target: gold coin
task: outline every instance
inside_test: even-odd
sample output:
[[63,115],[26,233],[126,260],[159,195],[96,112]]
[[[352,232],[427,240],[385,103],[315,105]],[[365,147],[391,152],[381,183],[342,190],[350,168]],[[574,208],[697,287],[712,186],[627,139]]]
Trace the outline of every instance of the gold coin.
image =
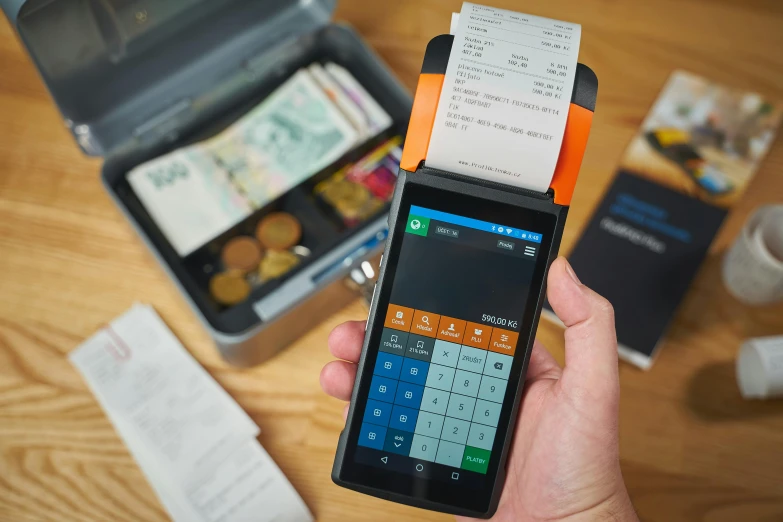
[[210,293],[215,300],[219,303],[228,306],[242,302],[249,296],[251,289],[250,285],[245,279],[243,273],[236,271],[231,271],[218,274],[212,277],[209,284]]
[[226,268],[238,270],[244,272],[248,272],[255,269],[260,262],[262,254],[262,248],[256,239],[248,236],[240,236],[232,239],[226,243],[221,252],[221,258]]
[[344,180],[341,180],[328,187],[324,192],[324,196],[340,211],[350,212],[360,208],[372,197],[368,189],[362,185]]
[[280,277],[300,263],[299,257],[292,253],[287,251],[279,251],[269,250],[261,262],[259,269],[259,276],[263,282]]
[[300,222],[293,215],[283,212],[277,212],[268,215],[259,222],[256,231],[256,235],[261,244],[269,249],[278,250],[285,250],[293,246],[301,239],[302,229]]

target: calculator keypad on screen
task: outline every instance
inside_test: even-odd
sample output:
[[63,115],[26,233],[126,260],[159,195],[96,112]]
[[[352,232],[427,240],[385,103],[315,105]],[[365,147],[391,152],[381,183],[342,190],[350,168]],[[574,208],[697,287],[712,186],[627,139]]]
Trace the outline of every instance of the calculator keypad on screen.
[[486,474],[518,337],[518,333],[391,304],[388,309],[359,438],[359,445],[480,473]]

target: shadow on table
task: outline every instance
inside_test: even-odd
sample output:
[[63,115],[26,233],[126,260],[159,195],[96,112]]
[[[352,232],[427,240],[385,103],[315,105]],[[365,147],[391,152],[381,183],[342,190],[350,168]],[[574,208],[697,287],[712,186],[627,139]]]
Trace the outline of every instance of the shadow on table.
[[740,420],[761,418],[771,416],[779,416],[783,411],[783,399],[774,399],[763,401],[742,399],[736,384],[734,361],[722,363],[715,363],[704,366],[692,377],[688,387],[686,402],[689,408],[698,416],[704,420],[717,422],[728,420]]

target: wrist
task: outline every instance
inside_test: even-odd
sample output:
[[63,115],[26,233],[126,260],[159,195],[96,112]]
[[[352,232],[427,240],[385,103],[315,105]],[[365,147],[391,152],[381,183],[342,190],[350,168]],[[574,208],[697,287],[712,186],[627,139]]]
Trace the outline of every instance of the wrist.
[[559,520],[558,522],[591,522],[600,521],[623,522],[638,522],[639,520],[624,484],[622,484],[617,490],[608,497],[591,507],[579,512]]

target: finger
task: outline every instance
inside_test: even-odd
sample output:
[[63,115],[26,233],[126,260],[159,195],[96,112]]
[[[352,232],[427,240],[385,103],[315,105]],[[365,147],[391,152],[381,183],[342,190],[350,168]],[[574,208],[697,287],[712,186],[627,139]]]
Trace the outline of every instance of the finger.
[[550,268],[548,278],[548,299],[554,311],[566,327],[565,338],[566,363],[563,375],[564,381],[571,380],[587,389],[601,390],[612,392],[618,388],[618,358],[613,309],[608,301],[582,284],[565,258],[558,258]]
[[356,376],[357,368],[355,364],[344,361],[333,361],[324,366],[320,375],[320,384],[325,393],[338,399],[348,401],[350,398]]
[[549,378],[557,379],[563,371],[556,361],[541,343],[535,340],[528,364],[526,380],[531,381]]
[[356,363],[359,360],[364,339],[365,329],[365,321],[349,321],[335,327],[330,334],[328,338],[328,346],[331,353],[337,358]]
[[347,421],[347,419],[350,407],[350,404],[346,404],[343,411],[343,417],[344,421]]

